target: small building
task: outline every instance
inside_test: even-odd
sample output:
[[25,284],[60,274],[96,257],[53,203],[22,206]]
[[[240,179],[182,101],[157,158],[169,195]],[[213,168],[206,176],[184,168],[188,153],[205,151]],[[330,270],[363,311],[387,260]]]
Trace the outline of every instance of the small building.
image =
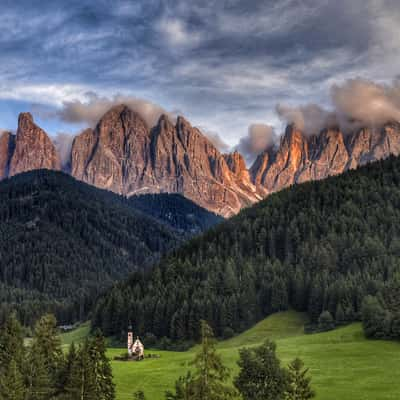
[[128,329],[127,347],[128,351],[128,355],[130,359],[137,360],[142,360],[144,357],[144,346],[138,336],[135,341],[133,338],[133,333],[132,326],[129,326]]

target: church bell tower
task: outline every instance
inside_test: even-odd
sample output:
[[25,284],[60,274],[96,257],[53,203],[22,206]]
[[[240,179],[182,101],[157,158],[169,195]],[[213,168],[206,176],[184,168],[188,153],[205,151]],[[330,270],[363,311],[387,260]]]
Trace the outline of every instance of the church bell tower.
[[129,356],[132,356],[133,348],[132,350],[133,344],[133,334],[132,327],[130,324],[128,328],[127,344],[128,352]]

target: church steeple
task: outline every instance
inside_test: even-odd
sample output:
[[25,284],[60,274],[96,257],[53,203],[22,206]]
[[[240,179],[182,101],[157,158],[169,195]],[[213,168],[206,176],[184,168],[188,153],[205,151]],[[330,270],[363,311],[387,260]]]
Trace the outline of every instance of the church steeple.
[[128,352],[129,356],[132,356],[133,348],[132,350],[133,344],[133,334],[132,325],[129,325],[128,328],[127,345]]

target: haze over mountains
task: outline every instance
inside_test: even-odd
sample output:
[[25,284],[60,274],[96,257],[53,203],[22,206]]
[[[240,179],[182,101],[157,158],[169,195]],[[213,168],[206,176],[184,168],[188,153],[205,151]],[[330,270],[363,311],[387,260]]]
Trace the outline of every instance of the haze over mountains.
[[396,123],[387,123],[375,128],[355,128],[352,132],[345,134],[337,127],[324,128],[317,136],[302,131],[294,124],[289,124],[278,145],[271,145],[259,155],[252,166],[248,170],[241,154],[236,151],[229,154],[222,154],[201,131],[180,116],[173,122],[169,116],[162,114],[155,126],[149,126],[139,114],[123,104],[113,107],[104,114],[94,129],[88,128],[74,138],[69,159],[66,165],[61,165],[60,155],[50,137],[35,123],[30,113],[20,113],[16,135],[4,131],[0,139],[0,178],[10,177],[22,172],[37,169],[64,170],[80,180],[95,186],[128,196],[138,194],[168,192],[182,194],[203,207],[226,217],[237,213],[241,208],[251,205],[271,193],[296,183],[320,179],[355,168],[368,162],[400,154],[400,125]]

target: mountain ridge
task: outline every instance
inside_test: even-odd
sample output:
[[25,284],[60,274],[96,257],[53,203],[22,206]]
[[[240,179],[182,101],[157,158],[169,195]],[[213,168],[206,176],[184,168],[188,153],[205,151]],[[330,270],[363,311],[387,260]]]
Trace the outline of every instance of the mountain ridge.
[[[252,205],[268,195],[291,185],[339,174],[369,162],[400,154],[400,123],[387,123],[381,128],[362,128],[346,135],[338,128],[327,128],[314,135],[307,135],[292,124],[287,126],[278,146],[269,147],[259,154],[251,167],[247,168],[242,155],[237,151],[227,154],[221,153],[199,129],[193,126],[181,115],[173,123],[167,115],[160,116],[156,125],[150,128],[141,116],[123,103],[113,107],[104,114],[94,129],[88,128],[74,138],[71,151],[69,172],[73,177],[89,184],[127,196],[154,193],[179,193],[212,212],[228,217],[238,213],[242,208]],[[18,122],[18,128],[15,136],[6,132],[0,138],[0,179],[33,169],[61,169],[60,157],[50,137],[35,124],[31,113],[21,113]]]

